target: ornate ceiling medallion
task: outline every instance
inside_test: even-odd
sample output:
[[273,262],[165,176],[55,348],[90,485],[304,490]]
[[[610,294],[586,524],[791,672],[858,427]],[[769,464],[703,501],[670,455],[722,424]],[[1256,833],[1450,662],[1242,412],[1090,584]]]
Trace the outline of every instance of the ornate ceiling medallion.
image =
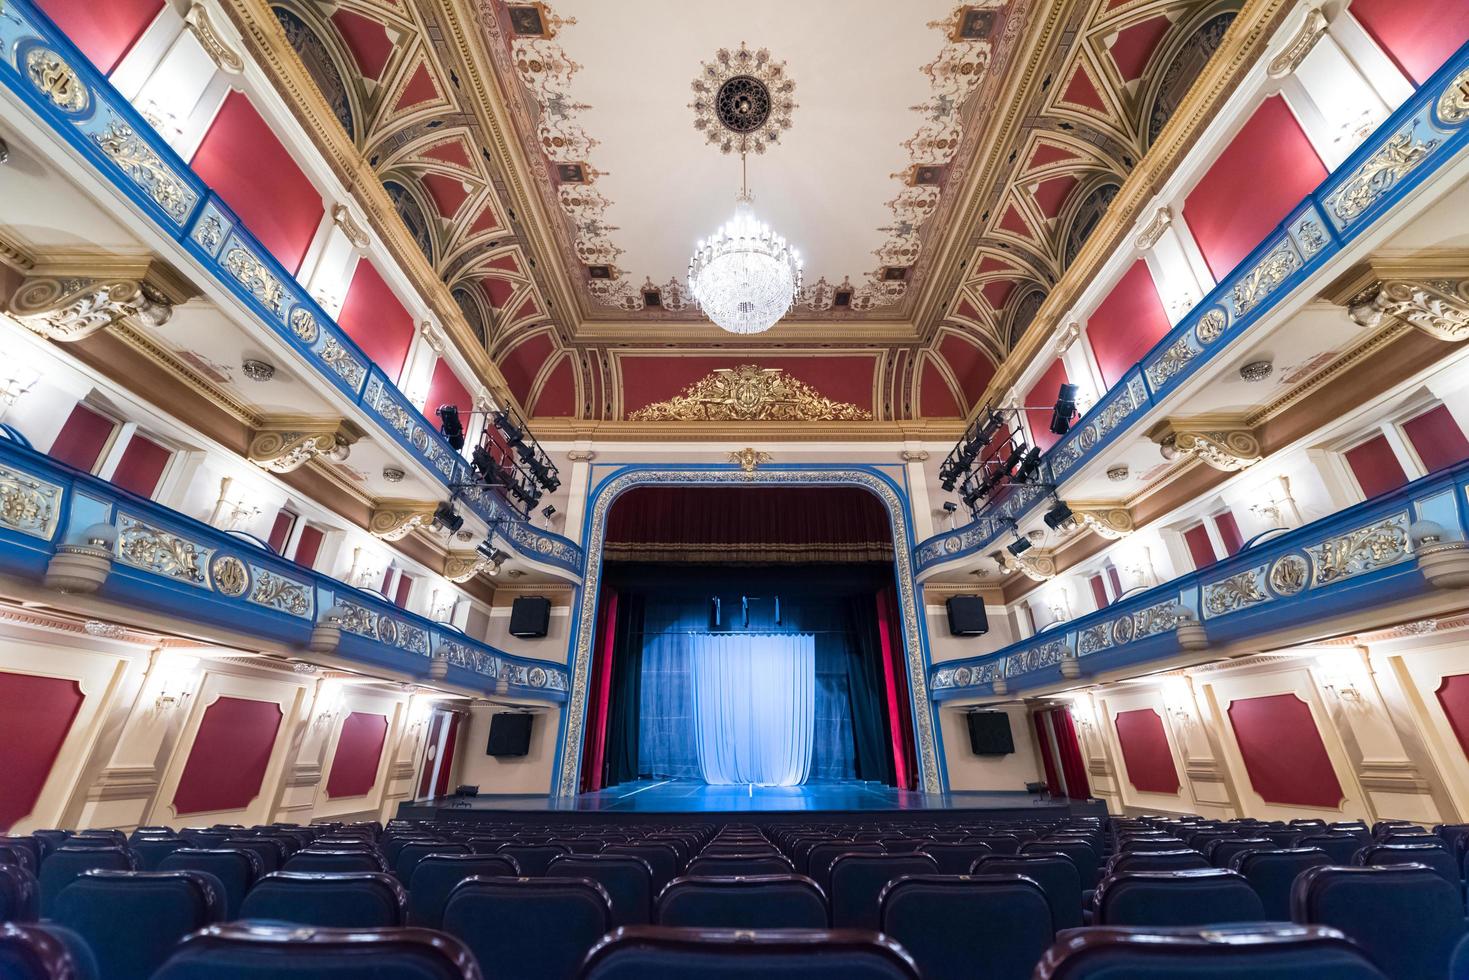
[[871,421],[871,413],[851,403],[838,402],[820,395],[812,386],[786,375],[782,369],[760,367],[756,365],[740,365],[731,369],[718,369],[667,401],[653,403],[632,413],[628,419],[637,421]]
[[773,62],[766,48],[751,52],[743,42],[737,50],[720,49],[714,61],[703,63],[701,72],[691,84],[696,97],[689,105],[695,112],[695,128],[704,133],[708,143],[717,144],[723,153],[764,153],[768,145],[777,143],[782,133],[791,126],[791,115],[797,104],[793,101],[794,82],[785,75],[785,62]]

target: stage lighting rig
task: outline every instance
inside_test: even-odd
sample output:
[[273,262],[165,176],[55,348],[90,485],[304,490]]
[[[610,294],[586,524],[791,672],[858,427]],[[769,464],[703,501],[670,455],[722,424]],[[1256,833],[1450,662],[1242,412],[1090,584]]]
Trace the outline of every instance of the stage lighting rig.
[[1053,530],[1058,530],[1067,525],[1072,519],[1074,515],[1070,507],[1058,497],[1055,503],[1043,516],[1044,523]]
[[436,507],[432,521],[432,528],[446,531],[450,534],[456,533],[462,526],[464,522],[463,516],[459,514],[451,501],[441,503]]
[[436,413],[440,421],[440,431],[453,449],[457,452],[462,450],[465,444],[465,432],[458,407],[451,404],[446,404],[439,407]]
[[1017,522],[1012,519],[1007,522],[1016,539],[1005,547],[1013,557],[1018,557],[1031,548],[1032,544],[1028,537],[1022,535]]
[[1069,431],[1073,417],[1077,414],[1077,408],[1076,401],[1079,389],[1076,384],[1064,383],[1059,386],[1057,399],[1054,406],[1049,430],[1055,435],[1064,435]]
[[1024,454],[1020,462],[1019,468],[1014,477],[1014,481],[1020,483],[1032,483],[1038,474],[1041,460],[1041,450],[1037,447],[1031,446]]

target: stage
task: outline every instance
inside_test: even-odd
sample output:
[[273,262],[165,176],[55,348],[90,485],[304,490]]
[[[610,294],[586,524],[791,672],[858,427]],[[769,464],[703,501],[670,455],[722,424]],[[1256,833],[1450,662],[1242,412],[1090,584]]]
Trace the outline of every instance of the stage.
[[687,817],[784,822],[809,819],[819,814],[854,816],[870,815],[873,819],[916,818],[929,822],[955,822],[1041,816],[1105,816],[1105,806],[1099,801],[1050,800],[1021,791],[956,792],[936,794],[900,790],[877,783],[852,781],[783,787],[713,786],[688,780],[641,780],[567,798],[517,795],[509,796],[443,797],[400,805],[399,818],[487,822],[573,821],[589,818],[635,821]]

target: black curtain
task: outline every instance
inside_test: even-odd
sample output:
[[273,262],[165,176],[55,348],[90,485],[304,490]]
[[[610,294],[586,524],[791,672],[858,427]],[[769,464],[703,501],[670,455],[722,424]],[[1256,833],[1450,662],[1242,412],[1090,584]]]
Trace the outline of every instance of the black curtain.
[[641,701],[642,645],[645,599],[640,593],[621,593],[619,599],[615,628],[611,693],[604,771],[603,786],[609,786],[638,778],[638,754],[639,705]]
[[848,596],[845,604],[852,641],[848,648],[848,688],[850,695],[857,778],[894,785],[896,777],[891,743],[889,739],[882,661],[883,655],[876,613],[877,607],[875,593]]

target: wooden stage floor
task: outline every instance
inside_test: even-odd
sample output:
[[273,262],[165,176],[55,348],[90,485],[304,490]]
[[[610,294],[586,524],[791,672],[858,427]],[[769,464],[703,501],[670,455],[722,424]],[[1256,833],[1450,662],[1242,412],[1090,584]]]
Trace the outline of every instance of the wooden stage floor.
[[483,795],[469,798],[443,797],[401,805],[398,816],[408,819],[442,819],[471,821],[573,819],[596,816],[629,819],[680,815],[730,818],[745,815],[759,819],[801,819],[820,813],[950,820],[1035,816],[1106,815],[1103,803],[1046,799],[1020,791],[955,792],[934,794],[901,790],[875,783],[857,781],[785,787],[714,786],[687,780],[644,780],[570,797]]

